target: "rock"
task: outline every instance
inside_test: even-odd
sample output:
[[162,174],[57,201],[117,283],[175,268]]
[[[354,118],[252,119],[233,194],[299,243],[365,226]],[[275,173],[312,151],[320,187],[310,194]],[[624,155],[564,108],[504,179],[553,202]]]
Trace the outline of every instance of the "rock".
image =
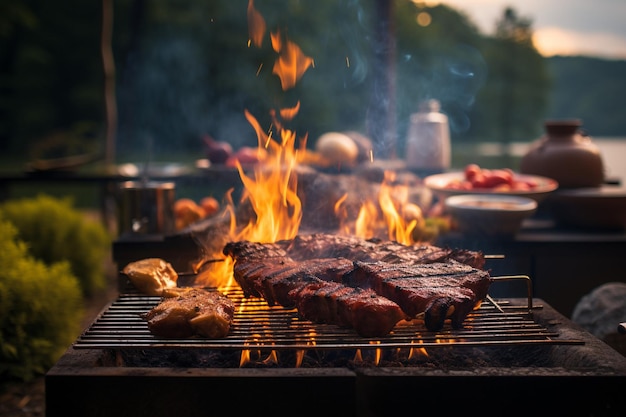
[[609,282],[598,287],[589,293],[582,297],[575,307],[572,316],[572,321],[600,339],[605,339],[609,334],[616,333],[618,324],[626,321],[626,283],[618,282]]

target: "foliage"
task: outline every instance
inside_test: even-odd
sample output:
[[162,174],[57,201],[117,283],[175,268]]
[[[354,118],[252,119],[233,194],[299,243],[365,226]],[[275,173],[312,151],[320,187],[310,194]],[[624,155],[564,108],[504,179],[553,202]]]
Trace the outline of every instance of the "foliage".
[[28,251],[27,245],[18,239],[17,229],[7,220],[0,218],[0,380],[18,379],[28,380],[37,375],[41,375],[52,366],[79,333],[83,310],[81,291],[76,278],[72,273],[68,262],[59,262],[48,266],[33,257]]
[[568,57],[556,56],[548,59],[548,66],[553,80],[553,87],[550,98],[549,118],[578,118],[582,120],[585,128],[591,136],[626,136],[626,119],[623,115],[626,104],[626,61],[613,60],[585,57]]
[[74,131],[76,125],[86,123],[102,126],[103,104],[101,57],[99,49],[101,2],[85,2],[81,0],[67,0],[63,2],[50,2],[38,0],[26,2],[9,2],[4,0],[0,9],[6,9],[10,12],[0,17],[0,27],[10,28],[0,32],[0,48],[3,52],[0,61],[0,146],[12,145],[13,150],[27,150],[32,143],[54,131]]
[[516,43],[508,39],[491,39],[485,41],[485,58],[492,73],[485,85],[478,95],[476,105],[473,109],[472,118],[475,123],[469,135],[481,141],[492,141],[504,143],[531,141],[543,131],[542,123],[546,116],[550,83],[546,62],[533,47],[523,43]]
[[[322,133],[332,130],[366,130],[366,119],[371,122],[385,97],[376,97],[376,53],[385,46],[377,44],[375,2],[363,0],[323,0],[310,4],[300,0],[258,1],[254,4],[267,21],[267,31],[281,30],[316,62],[293,89],[284,92],[272,70],[276,55],[266,34],[262,48],[248,47],[247,0],[172,1],[155,2],[116,0],[112,47],[115,55],[118,116],[117,155],[133,155],[171,158],[172,152],[201,154],[203,134],[230,142],[234,147],[256,145],[256,135],[243,114],[247,108],[263,127],[271,128],[270,109],[293,106],[300,100],[300,113],[288,127],[313,141]],[[596,62],[577,58],[568,62],[540,57],[532,43],[532,21],[507,8],[496,23],[495,35],[483,36],[467,16],[449,6],[405,0],[395,0],[394,6],[395,50],[396,135],[401,149],[411,114],[423,98],[439,98],[450,121],[453,142],[478,141],[512,142],[537,137],[545,118],[563,114],[584,117],[596,135],[625,134],[626,121],[619,115],[624,79],[611,73],[617,68],[624,74],[619,62]],[[24,153],[55,132],[63,132],[67,138],[102,141],[104,123],[101,46],[101,3],[70,0],[61,3],[35,0],[21,3],[0,2],[0,38],[0,85],[0,148]],[[429,17],[418,25],[417,16]]]
[[18,229],[18,237],[28,245],[30,253],[36,258],[49,265],[62,261],[68,261],[73,274],[78,278],[81,289],[84,295],[89,296],[104,288],[106,283],[105,262],[111,243],[111,238],[103,225],[87,218],[73,207],[71,199],[52,197],[41,193],[36,197],[11,200],[4,202],[0,207],[0,215],[13,224]]
[[548,104],[548,92],[551,86],[546,60],[536,50],[532,42],[531,20],[517,16],[514,10],[507,8],[496,26],[496,36],[485,40],[482,48],[490,74],[484,87],[479,94],[471,115],[474,124],[468,135],[480,141],[493,141],[505,144],[513,142],[525,142],[535,139],[543,130],[542,122],[546,115]]

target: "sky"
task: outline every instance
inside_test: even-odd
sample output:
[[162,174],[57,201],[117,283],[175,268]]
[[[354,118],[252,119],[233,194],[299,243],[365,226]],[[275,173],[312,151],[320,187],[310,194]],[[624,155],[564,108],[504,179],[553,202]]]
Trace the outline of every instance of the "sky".
[[506,7],[511,6],[519,17],[528,18],[532,21],[535,46],[543,56],[562,55],[581,55],[613,59],[626,59],[626,0],[443,0],[425,2],[430,4],[443,3],[465,13],[480,29],[485,34],[493,34],[496,22],[502,15]]

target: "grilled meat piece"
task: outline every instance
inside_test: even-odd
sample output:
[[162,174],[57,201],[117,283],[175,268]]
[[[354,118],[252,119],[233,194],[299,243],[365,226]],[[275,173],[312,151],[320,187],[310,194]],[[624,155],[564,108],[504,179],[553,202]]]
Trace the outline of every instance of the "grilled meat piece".
[[[377,240],[366,240],[355,237],[323,234],[298,235],[293,239],[264,244],[246,241],[228,243],[222,252],[234,259],[234,276],[247,296],[263,297],[270,305],[279,304],[288,308],[308,309],[303,315],[317,321],[326,321],[328,301],[320,295],[313,297],[310,293],[314,288],[321,294],[331,287],[326,288],[324,282],[333,282],[356,288],[367,289],[398,304],[406,316],[412,318],[424,312],[425,326],[432,331],[440,330],[448,316],[454,327],[460,327],[469,312],[486,296],[491,280],[488,272],[481,269],[484,265],[484,256],[479,252],[447,249],[434,246],[415,247],[402,245],[396,242],[384,242]],[[333,288],[336,294],[345,294],[348,299],[355,294],[349,289],[341,289],[336,284]],[[345,301],[356,308],[364,308],[355,300]],[[295,296],[301,292],[308,297],[303,301]],[[380,322],[378,332],[389,323]],[[339,322],[347,325],[348,321],[343,319]],[[330,314],[338,321],[337,314]]]
[[483,269],[485,264],[484,253],[472,250],[443,248],[432,245],[415,246],[405,245],[392,241],[383,241],[379,239],[363,239],[352,236],[344,236],[319,233],[307,235],[298,235],[292,240],[277,241],[272,247],[284,249],[288,257],[298,260],[305,259],[343,257],[355,261],[382,261],[390,263],[415,264],[421,264],[443,262],[454,260],[464,263],[478,269]]
[[386,298],[380,296],[370,289],[354,288],[348,287],[336,282],[317,281],[305,285],[291,291],[290,296],[294,299],[299,313],[303,318],[314,322],[325,323],[354,328],[359,335],[365,337],[381,337],[386,335],[395,327],[396,323],[406,317],[398,305]]
[[233,318],[235,307],[233,301],[218,292],[195,288],[188,289],[179,291],[179,295],[175,297],[165,298],[156,306],[141,316],[147,323],[149,330],[158,337],[171,338],[187,338],[193,336],[199,336],[209,338],[222,338],[228,335]]
[[468,313],[483,300],[487,293],[492,280],[488,272],[474,268],[456,261],[418,265],[399,265],[382,262],[368,263],[356,261],[354,270],[344,276],[344,284],[366,288],[372,288],[375,292],[396,302],[408,316],[412,318],[423,312],[426,328],[432,331],[441,330],[445,320],[449,315],[453,327],[460,328]]
[[288,256],[283,244],[273,243],[261,243],[248,241],[244,241],[228,242],[223,249],[223,254],[233,257],[235,259],[247,259],[245,260],[258,259],[266,260],[269,258],[287,258]]
[[354,261],[380,261],[399,264],[422,264],[444,262],[455,260],[478,269],[483,269],[485,264],[484,254],[479,251],[445,248],[430,245],[416,246],[404,245],[397,242],[374,239],[362,239],[358,237],[316,233],[307,235],[299,235],[290,240],[283,240],[272,243],[260,243],[245,241],[227,243],[223,250],[224,254],[237,258],[252,259],[250,258],[264,259],[276,257],[287,257],[294,260],[301,260],[325,258],[345,258]]
[[122,273],[126,275],[138,291],[147,295],[156,296],[173,296],[171,292],[177,288],[178,275],[171,264],[160,258],[147,258],[131,262],[123,268]]
[[[234,277],[244,291],[244,295],[262,297],[271,306],[278,304],[286,308],[297,308],[302,317],[312,321],[352,327],[362,336],[379,337],[386,335],[405,315],[397,304],[369,290],[350,288],[340,283],[344,276],[354,268],[353,261],[343,258],[311,259],[295,261],[288,257],[284,256],[276,244],[264,244],[243,241],[226,244],[223,253],[236,259],[233,268]],[[263,257],[268,254],[272,256]]]
[[287,258],[270,258],[264,261],[258,260],[236,260],[233,269],[235,279],[240,285],[244,291],[244,295],[262,297],[271,306],[278,304],[290,309],[295,306],[293,299],[288,295],[290,291],[314,280],[329,281],[340,281],[342,276],[354,267],[352,261],[343,258],[318,260],[293,261]]

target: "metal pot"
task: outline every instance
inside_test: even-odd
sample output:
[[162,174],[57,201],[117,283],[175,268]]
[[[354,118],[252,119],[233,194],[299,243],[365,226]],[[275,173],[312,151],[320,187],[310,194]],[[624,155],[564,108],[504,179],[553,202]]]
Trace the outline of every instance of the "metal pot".
[[171,182],[137,181],[128,181],[120,184],[119,213],[118,217],[119,223],[119,234],[172,234],[175,230],[175,220],[173,210],[175,198],[175,184]]

